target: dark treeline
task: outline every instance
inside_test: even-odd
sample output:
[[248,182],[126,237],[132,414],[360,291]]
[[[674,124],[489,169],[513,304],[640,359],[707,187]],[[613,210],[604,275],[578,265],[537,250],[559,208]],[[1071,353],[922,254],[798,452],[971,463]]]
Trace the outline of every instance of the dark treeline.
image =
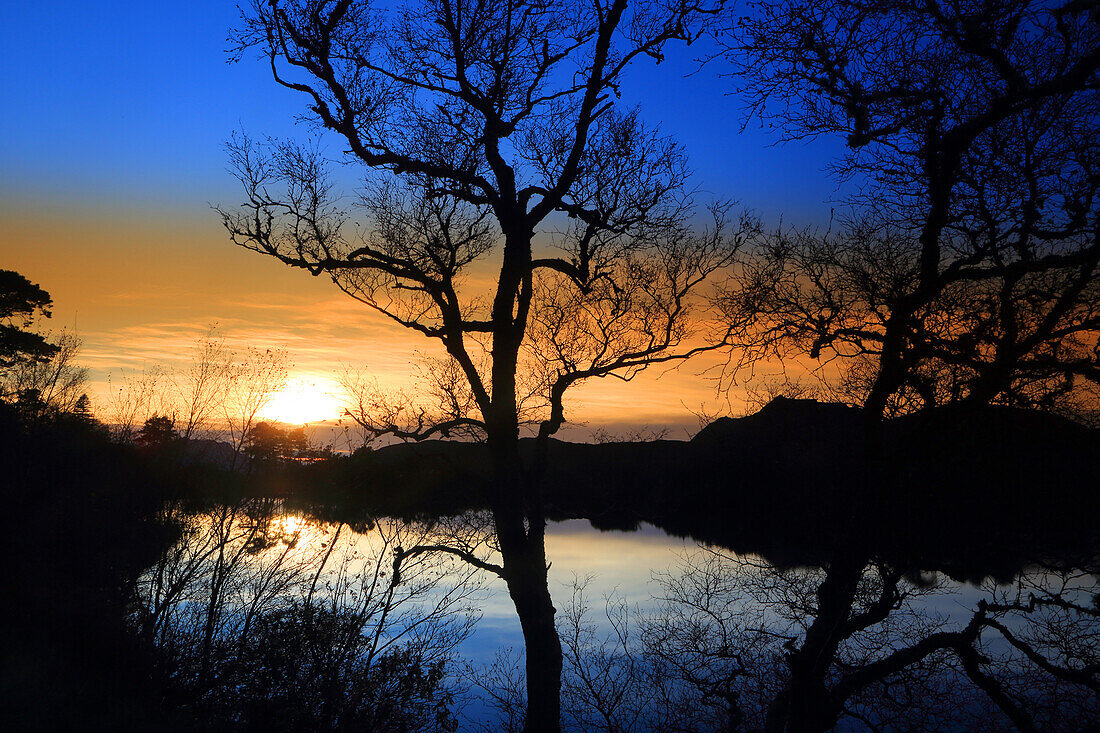
[[80,416],[65,414],[29,423],[10,404],[0,403],[0,451],[4,468],[4,501],[12,520],[3,537],[11,560],[4,604],[9,622],[4,648],[5,712],[15,727],[25,729],[137,726],[151,728],[170,720],[159,708],[159,692],[153,683],[151,650],[141,647],[124,621],[137,578],[176,537],[177,528],[161,520],[163,502],[188,484],[177,471],[167,471],[132,448],[111,441],[105,429]]
[[[857,548],[906,568],[946,570],[958,578],[1011,577],[1029,563],[1050,559],[1092,559],[1100,548],[1100,530],[1093,519],[1100,506],[1094,480],[1100,470],[1100,435],[1097,431],[1042,412],[1003,408],[953,408],[889,421],[882,449],[869,453],[860,411],[843,405],[778,397],[757,413],[741,418],[721,418],[702,429],[691,441],[612,442],[596,444],[552,442],[546,482],[547,511],[554,519],[583,518],[604,529],[631,529],[641,522],[739,552],[763,555],[777,564],[819,565],[838,549]],[[295,504],[327,520],[353,521],[374,515],[410,518],[458,514],[487,507],[485,448],[477,444],[431,441],[361,452],[349,458],[285,474]]]

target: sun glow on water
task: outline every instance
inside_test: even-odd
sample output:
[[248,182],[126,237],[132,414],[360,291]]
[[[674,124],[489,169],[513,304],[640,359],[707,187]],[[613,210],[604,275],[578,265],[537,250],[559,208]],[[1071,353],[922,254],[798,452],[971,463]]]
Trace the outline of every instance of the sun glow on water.
[[306,525],[305,520],[301,517],[296,515],[286,515],[281,520],[282,530],[287,534],[298,534]]
[[339,384],[333,380],[321,377],[296,376],[289,379],[281,390],[276,393],[261,411],[260,415],[262,419],[294,424],[304,424],[340,418],[342,407],[341,401],[337,396],[342,390]]
[[271,546],[270,551],[280,554],[284,551],[283,545],[292,548],[296,548],[297,552],[306,553],[300,557],[308,557],[310,552],[315,552],[318,546],[324,547],[329,537],[331,530],[323,524],[297,514],[283,514],[275,517],[270,528],[276,535],[281,544]]

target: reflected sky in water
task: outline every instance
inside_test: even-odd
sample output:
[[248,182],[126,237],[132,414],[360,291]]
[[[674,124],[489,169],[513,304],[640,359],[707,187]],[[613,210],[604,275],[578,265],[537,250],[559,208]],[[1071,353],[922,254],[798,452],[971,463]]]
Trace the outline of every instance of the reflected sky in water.
[[[547,555],[550,562],[550,591],[559,610],[569,597],[574,580],[589,578],[585,591],[595,610],[600,608],[606,595],[621,598],[644,609],[651,604],[651,578],[653,572],[676,567],[680,554],[695,547],[695,541],[671,537],[655,527],[643,524],[636,532],[595,530],[586,519],[549,523],[547,530]],[[522,636],[518,618],[503,581],[492,577],[482,609],[483,617],[472,635],[461,647],[462,653],[475,662],[490,660],[501,646],[522,647]],[[593,620],[602,619],[602,612],[593,613]]]
[[[584,582],[586,595],[593,612],[590,617],[603,632],[609,629],[603,611],[605,598],[619,599],[642,611],[652,609],[656,603],[652,595],[658,590],[654,577],[655,573],[675,572],[681,567],[683,558],[701,547],[694,539],[670,536],[655,526],[643,523],[636,531],[598,530],[585,518],[548,523],[546,544],[550,570],[550,591],[559,612],[569,600],[575,582]],[[460,653],[474,665],[490,662],[501,648],[510,647],[522,650],[523,642],[519,621],[503,580],[484,573],[485,588],[478,597],[481,618],[470,637],[459,646]],[[949,582],[941,591],[921,598],[921,606],[929,613],[955,620],[970,615],[979,600],[987,595],[980,587],[966,583]],[[368,532],[357,539],[364,557],[371,557],[375,552]],[[294,528],[302,530],[301,538],[325,536],[314,529],[298,525],[293,517],[288,517]]]
[[[596,638],[613,637],[612,623],[605,612],[605,601],[626,605],[635,625],[649,618],[676,618],[668,602],[693,603],[690,587],[704,588],[717,600],[713,610],[744,648],[784,657],[781,639],[796,639],[813,619],[822,570],[777,568],[759,558],[706,550],[692,539],[671,537],[652,525],[642,525],[637,531],[600,531],[584,519],[552,523],[547,528],[550,588],[563,628],[568,631],[576,584],[584,585],[585,624],[593,625]],[[383,518],[369,531],[355,533],[348,525],[324,524],[297,514],[284,505],[267,506],[271,509],[259,547],[237,571],[239,593],[227,602],[246,604],[255,585],[250,567],[260,573],[256,578],[284,579],[281,594],[268,605],[275,609],[311,597],[313,602],[348,609],[373,609],[363,594],[369,584],[384,593],[396,548],[467,542],[464,546],[482,548],[492,523],[482,514],[418,525]],[[519,622],[503,581],[442,553],[411,554],[402,569],[400,613],[425,618],[447,598],[457,599],[446,611],[462,619],[471,605],[480,619],[456,649],[460,658],[453,669],[460,685],[469,691],[457,706],[467,724],[493,719],[494,712],[477,688],[502,650],[513,650],[509,662],[521,663],[523,643]],[[1037,569],[1020,576],[1019,587],[965,584],[928,574],[928,584],[894,577],[894,589],[901,579],[905,598],[851,650],[852,659],[885,654],[898,645],[907,646],[937,630],[950,631],[966,627],[982,600],[992,603],[1026,603],[1031,592],[1057,600],[1061,589],[1074,604],[1084,602],[1095,592],[1097,577],[1084,572],[1047,574]],[[210,531],[221,510],[197,516],[183,557],[209,557],[218,540]],[[1086,653],[1096,626],[1087,618],[1058,620],[1056,604],[1051,619]],[[999,615],[1008,628],[1025,635],[1043,632],[1046,616]],[[1012,665],[1013,652],[1004,636],[990,633],[982,649]],[[855,606],[865,610],[878,593],[873,584],[866,586]],[[872,581],[882,569],[872,564],[864,572]],[[248,534],[232,530],[234,548]],[[383,624],[376,632],[385,636],[393,632]],[[234,521],[250,526],[243,512]],[[198,571],[194,579],[201,584],[206,576]],[[677,581],[695,579],[680,587]]]

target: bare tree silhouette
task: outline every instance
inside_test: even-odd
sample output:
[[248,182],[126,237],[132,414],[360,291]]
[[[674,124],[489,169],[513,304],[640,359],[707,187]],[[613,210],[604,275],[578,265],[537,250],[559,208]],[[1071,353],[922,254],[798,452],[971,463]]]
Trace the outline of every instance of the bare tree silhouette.
[[471,605],[479,586],[472,568],[442,555],[405,555],[400,545],[430,543],[437,534],[429,525],[383,521],[350,533],[294,515],[284,515],[271,499],[244,499],[196,511],[179,501],[165,504],[165,517],[181,528],[181,535],[139,579],[131,620],[138,633],[156,652],[157,672],[175,707],[191,712],[203,725],[233,727],[278,725],[319,729],[366,728],[415,731],[452,730],[451,694],[446,678],[455,646],[467,636],[476,618]]
[[[471,429],[486,439],[493,469],[491,503],[503,564],[489,567],[506,581],[523,629],[527,655],[527,730],[557,730],[562,657],[546,580],[545,519],[538,479],[547,441],[565,422],[564,394],[581,380],[611,376],[628,379],[651,363],[679,361],[725,340],[692,341],[689,316],[698,303],[695,293],[715,271],[725,266],[753,223],[744,219],[733,236],[727,235],[726,207],[714,208],[714,227],[703,235],[692,232],[684,155],[677,144],[644,127],[637,111],[619,111],[614,102],[624,71],[639,57],[660,58],[667,42],[692,41],[718,4],[650,1],[461,3],[439,0],[412,3],[389,15],[366,2],[254,3],[234,37],[239,55],[255,48],[269,63],[277,83],[306,95],[317,124],[340,135],[352,159],[377,174],[360,201],[369,221],[367,234],[355,238],[318,155],[290,144],[255,145],[240,136],[230,144],[231,161],[247,192],[243,209],[221,211],[234,242],[316,275],[327,274],[349,295],[441,345],[448,357],[435,373],[442,378],[444,411],[398,410],[415,419],[396,425],[391,411],[364,421],[376,431],[414,440]],[[500,271],[486,292],[461,287],[492,253]],[[535,421],[540,448],[532,465],[526,465],[519,452],[520,427]]]
[[950,402],[1054,406],[1084,380],[1095,386],[1100,377],[1097,332],[1100,327],[1100,126],[1100,50],[1100,20],[1095,2],[939,3],[819,2],[783,1],[765,4],[728,30],[728,56],[739,68],[749,100],[757,112],[780,122],[788,139],[843,134],[852,152],[836,166],[840,176],[859,175],[866,183],[832,233],[781,232],[731,292],[727,304],[735,318],[760,313],[751,333],[760,352],[790,354],[792,347],[815,359],[851,358],[849,387],[872,418]]

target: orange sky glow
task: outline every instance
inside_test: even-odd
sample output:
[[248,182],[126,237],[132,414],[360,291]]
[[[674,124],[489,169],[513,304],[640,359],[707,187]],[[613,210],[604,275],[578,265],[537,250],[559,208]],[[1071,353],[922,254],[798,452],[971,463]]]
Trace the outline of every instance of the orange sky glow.
[[[326,279],[313,277],[229,244],[214,211],[188,217],[175,212],[94,210],[79,207],[2,205],[0,209],[0,261],[42,285],[54,296],[54,317],[46,323],[51,329],[74,328],[83,339],[81,362],[91,369],[91,396],[102,405],[112,382],[155,366],[171,371],[184,368],[197,340],[212,323],[231,348],[256,347],[286,349],[291,363],[291,386],[260,416],[290,422],[313,422],[338,412],[339,388],[334,379],[345,365],[364,368],[385,387],[406,387],[420,355],[440,355],[438,345],[393,324],[341,293]],[[714,382],[698,373],[708,364],[701,360],[673,371],[656,367],[627,384],[615,379],[594,380],[573,390],[565,405],[571,422],[584,424],[564,434],[578,439],[598,428],[626,431],[647,427],[669,429],[669,437],[687,437],[699,427],[693,411],[726,412],[739,410],[739,390],[727,397],[716,395]]]

